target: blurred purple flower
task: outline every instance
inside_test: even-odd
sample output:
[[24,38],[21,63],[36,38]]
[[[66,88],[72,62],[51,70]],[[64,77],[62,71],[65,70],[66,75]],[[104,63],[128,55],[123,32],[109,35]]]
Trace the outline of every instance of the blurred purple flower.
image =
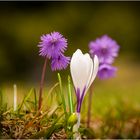
[[101,79],[107,79],[115,76],[115,75],[117,68],[112,66],[108,64],[102,64],[99,66],[98,77]]
[[91,41],[89,44],[90,53],[93,58],[95,54],[96,55],[97,55],[99,59],[100,63],[104,63],[111,64],[113,63],[115,57],[117,57],[119,49],[119,46],[116,41],[112,39],[108,36],[107,35],[103,35],[101,38],[97,38],[95,41]]
[[70,61],[70,57],[67,57],[62,54],[56,57],[53,57],[51,63],[51,67],[52,71],[60,70],[65,69],[66,69],[66,68],[68,65]]
[[62,35],[58,32],[52,32],[52,33],[44,35],[41,36],[41,41],[38,46],[40,47],[39,54],[40,55],[44,57],[53,58],[51,57],[56,57],[58,56],[66,50],[67,46],[67,39],[64,38],[63,35]]

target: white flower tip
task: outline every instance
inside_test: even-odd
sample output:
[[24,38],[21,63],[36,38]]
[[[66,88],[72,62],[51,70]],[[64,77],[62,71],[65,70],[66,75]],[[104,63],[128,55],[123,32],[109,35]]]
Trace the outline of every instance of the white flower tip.
[[73,55],[76,54],[82,55],[83,54],[81,50],[79,49],[77,49],[74,53]]
[[99,66],[99,59],[96,54],[94,57],[94,63],[96,63],[96,66]]
[[95,65],[93,67],[93,71],[90,85],[89,86],[91,85],[95,78],[98,72],[99,64],[99,60],[96,54],[94,57],[93,64]]

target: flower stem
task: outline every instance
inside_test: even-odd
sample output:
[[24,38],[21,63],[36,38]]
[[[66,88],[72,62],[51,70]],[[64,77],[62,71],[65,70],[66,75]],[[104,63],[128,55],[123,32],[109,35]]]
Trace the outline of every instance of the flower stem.
[[38,110],[40,110],[42,105],[42,94],[44,83],[45,76],[46,68],[47,61],[47,57],[46,57],[43,68],[42,73],[40,85],[39,96],[38,106]]
[[70,76],[68,76],[68,99],[69,103],[70,115],[72,114],[74,109],[73,108],[73,102],[71,88],[71,83]]
[[90,127],[91,115],[91,107],[92,103],[93,89],[93,85],[91,85],[90,89],[89,93],[90,91],[88,101],[88,108],[87,121],[87,127],[89,128]]
[[74,138],[74,139],[79,140],[81,139],[80,132],[78,131],[80,126],[80,113],[77,112],[77,120],[78,118],[77,123],[73,126],[73,130],[74,136],[73,134]]

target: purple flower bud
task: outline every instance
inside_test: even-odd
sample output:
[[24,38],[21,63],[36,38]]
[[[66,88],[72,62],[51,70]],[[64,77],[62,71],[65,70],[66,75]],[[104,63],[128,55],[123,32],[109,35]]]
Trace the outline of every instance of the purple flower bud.
[[70,57],[67,57],[62,54],[58,56],[52,58],[51,65],[52,72],[53,71],[60,70],[65,69],[66,69],[66,68],[68,65],[70,61]]
[[98,77],[101,79],[107,79],[115,76],[115,75],[117,68],[112,66],[108,64],[102,64],[99,66]]

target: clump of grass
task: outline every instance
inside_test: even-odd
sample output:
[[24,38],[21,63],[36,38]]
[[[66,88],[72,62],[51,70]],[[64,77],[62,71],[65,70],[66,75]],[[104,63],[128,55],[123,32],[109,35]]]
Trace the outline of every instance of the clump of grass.
[[[57,102],[56,97],[53,101],[53,105],[55,99],[56,101],[55,105],[46,107],[42,105],[42,108],[39,112],[37,108],[38,104],[38,99],[36,95],[36,89],[32,88],[25,96],[22,101],[18,106],[17,110],[15,112],[12,106],[8,108],[6,103],[4,103],[3,98],[4,94],[0,89],[0,135],[2,139],[11,138],[25,138],[30,139],[28,138],[35,139],[43,138],[50,139],[69,139],[73,138],[73,133],[71,128],[68,124],[69,117],[71,117],[73,106],[71,110],[69,98],[68,99],[64,96],[66,107],[67,117],[65,117],[65,112],[64,112],[62,99],[57,97],[58,101]],[[90,128],[86,128],[87,119],[86,117],[82,117],[80,129],[81,138],[85,139],[102,138],[114,138],[112,139],[121,138],[140,138],[140,131],[139,133],[140,125],[140,116],[139,109],[137,106],[130,104],[129,100],[123,100],[123,98],[115,98],[117,102],[112,104],[108,105],[102,101],[107,99],[102,94],[102,100],[98,94],[99,100],[97,100],[97,95],[93,97],[96,103],[100,100],[103,104],[94,106],[94,114],[91,118],[91,123]],[[53,96],[57,90],[56,94],[60,96],[60,90],[59,83],[57,83],[50,89],[48,97],[53,94]],[[70,84],[70,77],[66,90],[64,90],[64,85],[61,92],[64,93],[71,91],[71,98],[73,94]],[[88,111],[87,109],[81,112],[83,114]],[[104,112],[100,112],[101,108],[103,108]],[[86,108],[86,105],[83,104],[83,108]],[[59,77],[62,81],[60,74]],[[51,97],[54,98],[54,96]],[[64,94],[67,95],[69,94]],[[109,103],[109,98],[108,101]]]
[[48,109],[39,111],[36,111],[36,107],[35,105],[33,109],[30,105],[31,109],[27,108],[26,110],[22,109],[22,106],[29,101],[28,100],[28,99],[31,94],[32,89],[28,94],[29,95],[25,96],[22,102],[19,106],[18,110],[15,112],[11,107],[9,110],[5,110],[5,111],[1,113],[1,130],[1,138],[40,138],[42,137],[47,138],[51,137],[52,133],[61,128],[63,128],[63,124],[59,121],[62,119],[63,115],[64,114],[59,114],[60,108],[61,110],[61,105]]
[[72,96],[70,82],[70,76],[68,79],[68,91],[66,92],[70,92],[68,97],[69,103],[69,109],[67,110],[66,104],[66,100],[64,96],[62,82],[60,74],[58,74],[58,77],[59,83],[57,83],[52,87],[48,93],[48,94],[52,94],[53,90],[59,85],[60,90],[59,96],[60,94],[61,100],[57,102],[55,106],[53,106],[46,108],[43,106],[39,111],[38,108],[38,101],[35,88],[31,88],[31,89],[27,95],[25,95],[22,101],[18,106],[16,110],[12,107],[6,109],[2,103],[3,99],[2,98],[2,92],[0,92],[1,102],[0,122],[1,128],[0,133],[1,131],[1,138],[17,138],[15,139],[22,138],[63,138],[63,139],[72,137],[72,135],[67,126],[67,124],[69,117],[72,113],[73,109]]

